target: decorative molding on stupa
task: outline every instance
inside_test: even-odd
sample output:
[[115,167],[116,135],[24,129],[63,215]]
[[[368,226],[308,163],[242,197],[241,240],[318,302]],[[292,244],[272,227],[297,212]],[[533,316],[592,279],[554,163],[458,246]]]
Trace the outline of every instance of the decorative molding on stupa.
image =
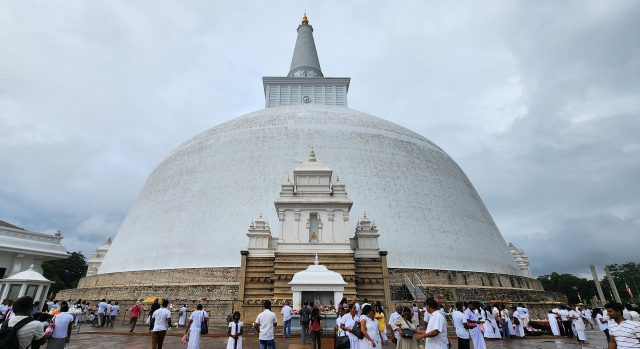
[[112,242],[110,236],[107,241],[95,250],[92,256],[87,262],[88,267],[86,276],[97,275],[99,269],[102,263],[104,258],[111,246]]
[[275,249],[277,243],[277,239],[274,239],[271,234],[270,227],[267,221],[264,220],[261,213],[259,218],[251,223],[248,234],[247,235],[249,239],[248,251],[250,256],[255,257],[274,257]]
[[306,13],[297,30],[298,33],[288,77],[263,77],[263,82],[266,108],[295,104],[321,104],[348,107],[347,95],[350,82],[350,78],[324,78],[320,65],[313,35],[313,27],[308,24]]
[[272,256],[276,253],[334,253],[354,254],[360,258],[379,258],[378,232],[375,225],[365,216],[358,226],[355,237],[349,235],[349,213],[353,204],[347,195],[345,184],[337,178],[332,183],[333,171],[317,157],[315,150],[311,147],[306,161],[299,164],[293,172],[281,186],[280,196],[274,203],[278,215],[279,235],[277,239],[271,237],[271,232],[264,228],[261,218],[250,226],[249,256]]
[[527,256],[523,250],[517,248],[510,242],[509,248],[520,270],[521,275],[525,277],[532,278],[532,275],[530,269],[530,264]]
[[363,219],[358,223],[356,228],[355,237],[351,239],[352,241],[352,247],[355,251],[355,258],[379,258],[379,252],[380,250],[378,242],[378,238],[380,235],[374,222],[373,222],[367,217],[365,212]]

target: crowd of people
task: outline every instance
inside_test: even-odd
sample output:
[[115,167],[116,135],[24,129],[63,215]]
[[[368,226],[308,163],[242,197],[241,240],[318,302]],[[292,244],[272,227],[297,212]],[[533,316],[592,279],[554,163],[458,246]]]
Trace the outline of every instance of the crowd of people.
[[29,296],[23,296],[14,301],[8,300],[4,300],[0,308],[0,333],[4,334],[4,338],[0,338],[0,342],[9,347],[14,344],[21,348],[38,349],[46,343],[46,349],[62,349],[70,340],[74,317],[68,313],[70,306],[68,302],[51,302],[43,306],[49,309],[54,310],[60,309],[60,312],[52,316],[42,312],[38,312],[39,302],[34,302],[33,298]]
[[[479,302],[458,302],[447,312],[435,299],[427,299],[422,310],[414,303],[412,307],[404,307],[399,303],[395,303],[395,311],[387,317],[380,302],[371,305],[365,298],[362,305],[355,297],[348,303],[345,297],[337,306],[336,330],[338,349],[377,349],[388,343],[387,332],[390,328],[392,335],[391,340],[398,349],[448,349],[450,345],[447,334],[447,316],[451,316],[459,349],[486,349],[486,341],[524,338],[526,329],[531,332],[529,310],[522,304],[510,308],[501,303],[487,306]],[[20,347],[36,349],[44,345],[49,349],[64,348],[70,340],[72,327],[79,322],[88,321],[99,327],[113,327],[115,318],[120,310],[119,304],[103,299],[90,313],[90,304],[79,299],[73,306],[70,301],[54,300],[43,304],[43,312],[38,312],[39,304],[26,295],[14,301],[6,300],[0,305],[0,322],[4,328],[15,328]],[[560,305],[549,311],[548,322],[553,335],[573,338],[587,345],[587,327],[594,329],[594,323],[601,330],[612,348],[640,348],[640,308],[628,304],[610,303],[601,308],[580,308],[574,304]],[[189,349],[199,349],[201,335],[207,333],[208,314],[200,303],[193,312],[185,304],[178,312],[178,327],[185,327],[183,341]],[[320,309],[312,303],[304,302],[298,312],[302,344],[311,344],[311,349],[320,349],[324,326]],[[155,299],[149,310],[147,321],[153,349],[161,349],[168,329],[172,326],[172,317],[168,300]],[[261,349],[275,349],[274,329],[277,325],[277,317],[271,310],[271,302],[265,301],[261,312],[252,325],[258,333]],[[227,349],[241,349],[244,330],[240,312],[235,311],[227,328]],[[291,334],[291,322],[294,311],[287,301],[280,311],[284,319],[282,337],[289,338]],[[132,333],[144,311],[139,300],[131,307],[129,325]],[[424,311],[423,326],[420,330],[420,310]],[[72,307],[78,309],[72,316],[69,311]],[[46,314],[47,310],[57,315]]]

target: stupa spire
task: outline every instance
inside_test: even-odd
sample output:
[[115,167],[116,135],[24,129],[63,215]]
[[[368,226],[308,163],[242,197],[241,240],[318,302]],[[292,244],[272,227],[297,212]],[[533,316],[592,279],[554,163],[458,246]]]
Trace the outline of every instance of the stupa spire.
[[308,24],[308,20],[305,13],[301,24],[297,30],[298,34],[288,77],[323,77],[319,62],[314,39],[312,34],[313,30],[312,26]]

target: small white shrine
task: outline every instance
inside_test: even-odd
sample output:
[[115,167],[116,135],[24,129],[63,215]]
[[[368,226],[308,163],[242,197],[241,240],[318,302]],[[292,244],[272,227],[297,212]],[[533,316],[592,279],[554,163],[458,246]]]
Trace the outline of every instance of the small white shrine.
[[316,253],[315,264],[310,266],[306,269],[295,274],[289,284],[293,292],[293,304],[297,305],[302,303],[302,292],[314,292],[316,301],[314,303],[321,305],[338,304],[343,297],[344,287],[347,284],[339,273],[329,270],[324,265],[319,265],[318,257]]
[[50,286],[54,282],[47,279],[41,274],[34,269],[34,265],[31,265],[29,269],[18,273],[4,279],[0,280],[0,289],[2,289],[0,299],[16,299],[25,296],[30,296],[36,301],[40,301],[40,305],[38,310],[41,310]]

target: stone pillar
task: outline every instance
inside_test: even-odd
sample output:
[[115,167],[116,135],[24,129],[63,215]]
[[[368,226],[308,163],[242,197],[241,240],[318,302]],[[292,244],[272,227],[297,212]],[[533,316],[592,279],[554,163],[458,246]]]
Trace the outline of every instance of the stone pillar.
[[392,306],[390,293],[390,289],[388,272],[386,256],[388,251],[378,251],[381,258],[381,265],[382,269],[383,281],[385,297],[385,301],[387,309],[393,309],[394,307]]
[[48,295],[48,291],[49,291],[51,285],[47,285],[46,288],[46,289],[42,297],[40,306],[40,310],[42,310],[43,305],[46,300]]
[[343,297],[344,292],[342,291],[334,291],[334,305],[338,306]]
[[2,300],[6,299],[10,288],[10,284],[8,283],[6,283],[1,296],[0,299],[1,300]]
[[18,297],[23,297],[25,295],[27,288],[27,283],[23,283],[20,289]]
[[298,309],[300,308],[301,300],[301,291],[293,291],[293,302],[292,306],[294,309]]
[[593,277],[594,282],[596,286],[598,294],[600,298],[600,302],[603,302],[603,305],[605,299],[598,276],[597,275],[595,267],[592,265],[590,266]]
[[239,300],[242,304],[244,300],[245,281],[247,257],[249,253],[249,251],[241,251],[241,261],[240,278],[239,283],[238,302]]
[[[42,293],[43,290],[45,285],[39,285],[35,296],[34,299],[34,303],[40,300]],[[40,311],[41,309],[42,304],[40,304],[39,309],[36,311]]]
[[609,268],[605,268],[604,270],[609,281],[613,294],[617,303],[622,303],[613,279],[610,272]]

